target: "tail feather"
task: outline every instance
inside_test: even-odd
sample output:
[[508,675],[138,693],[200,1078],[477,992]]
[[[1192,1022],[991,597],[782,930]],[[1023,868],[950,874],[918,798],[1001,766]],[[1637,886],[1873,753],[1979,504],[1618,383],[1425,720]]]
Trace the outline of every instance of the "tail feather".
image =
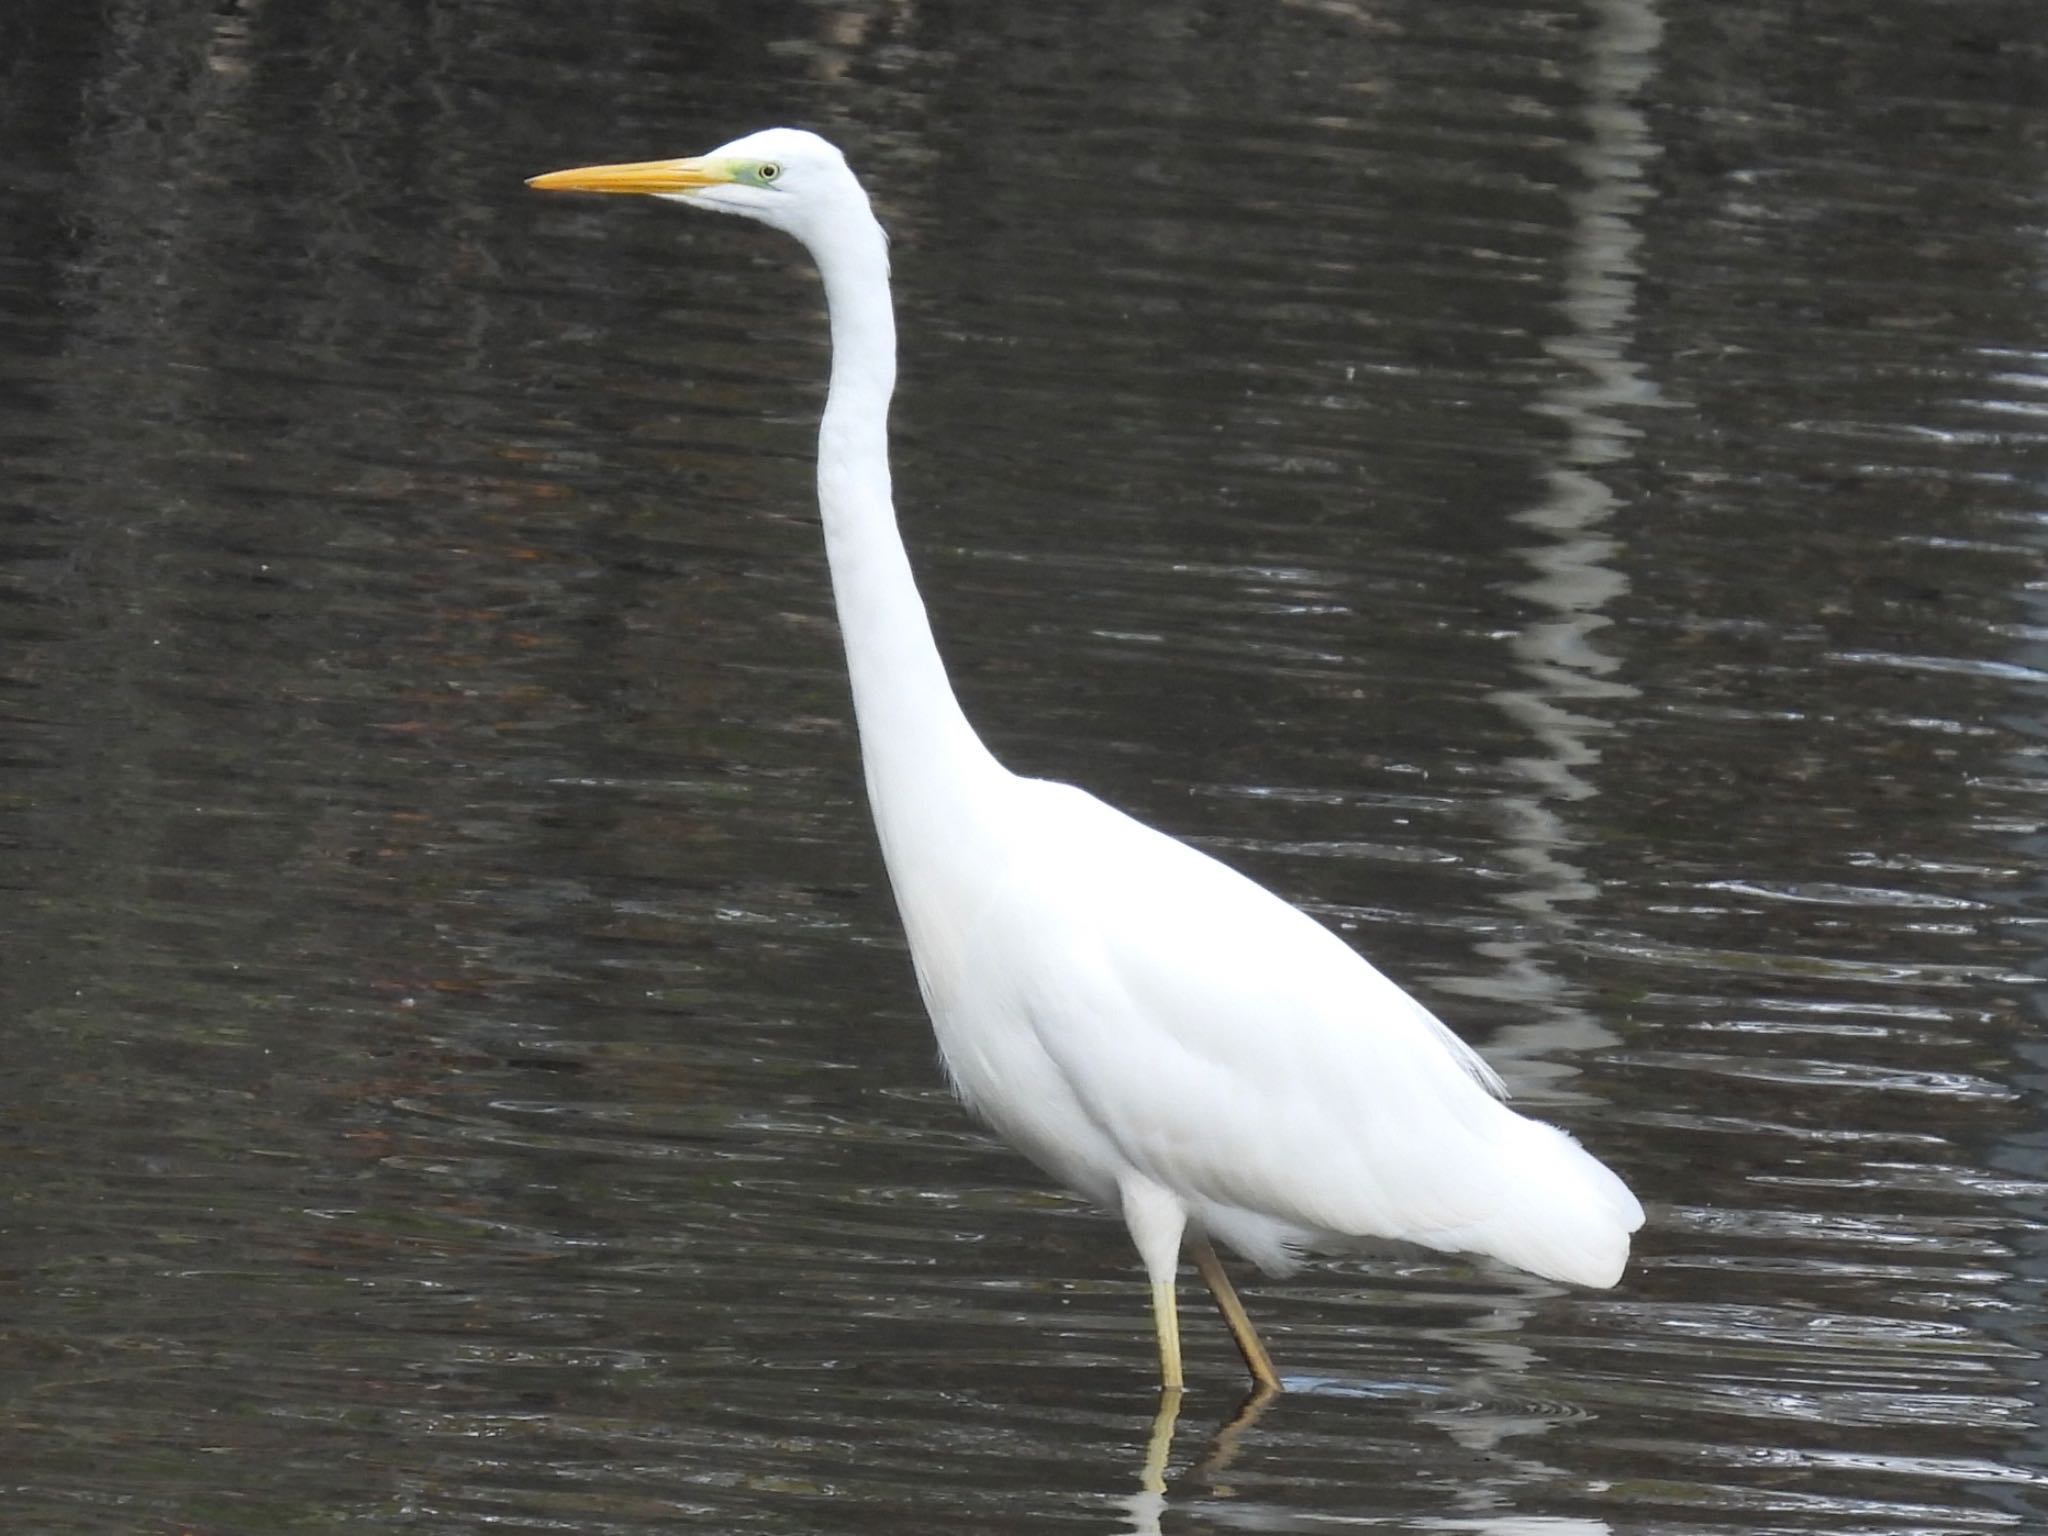
[[1432,1246],[1486,1254],[1549,1279],[1596,1288],[1609,1288],[1619,1280],[1630,1254],[1630,1237],[1644,1222],[1643,1208],[1622,1180],[1560,1128],[1517,1116],[1518,1124],[1505,1145],[1502,1167],[1510,1182],[1505,1197],[1493,1215],[1464,1227],[1433,1234],[1426,1239]]

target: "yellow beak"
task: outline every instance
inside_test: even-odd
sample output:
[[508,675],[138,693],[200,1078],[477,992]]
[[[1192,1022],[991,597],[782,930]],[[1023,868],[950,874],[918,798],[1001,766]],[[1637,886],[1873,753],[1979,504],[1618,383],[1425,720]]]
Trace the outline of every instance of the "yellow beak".
[[730,182],[733,178],[726,164],[706,159],[694,158],[590,166],[563,170],[529,178],[527,185],[540,190],[643,194],[684,193]]

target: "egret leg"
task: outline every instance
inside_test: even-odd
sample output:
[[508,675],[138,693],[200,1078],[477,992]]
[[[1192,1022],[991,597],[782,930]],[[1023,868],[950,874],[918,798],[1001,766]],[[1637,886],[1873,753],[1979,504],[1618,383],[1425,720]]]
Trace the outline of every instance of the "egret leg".
[[1159,1349],[1162,1391],[1177,1395],[1183,1388],[1175,1283],[1187,1210],[1171,1191],[1132,1170],[1119,1179],[1125,1221],[1151,1281],[1153,1310]]
[[1178,1395],[1184,1387],[1177,1315],[1176,1287],[1172,1279],[1152,1285],[1152,1303],[1159,1350],[1162,1392],[1171,1395]]
[[1210,1291],[1233,1337],[1255,1385],[1255,1396],[1260,1398],[1281,1391],[1281,1384],[1267,1351],[1249,1318],[1217,1254],[1206,1236],[1196,1236],[1190,1246],[1198,1272]]

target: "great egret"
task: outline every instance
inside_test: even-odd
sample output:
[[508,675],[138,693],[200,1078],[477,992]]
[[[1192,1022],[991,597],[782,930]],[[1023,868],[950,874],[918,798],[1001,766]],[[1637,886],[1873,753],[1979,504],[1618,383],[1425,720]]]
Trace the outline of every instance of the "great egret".
[[578,168],[531,178],[536,189],[642,194],[757,220],[796,237],[815,259],[827,296],[833,357],[817,459],[818,497],[872,813],[937,1043],[957,1094],[1004,1138],[1054,1177],[1123,1216],[1150,1281],[1163,1388],[1183,1387],[1174,1279],[1184,1243],[1222,1312],[1260,1391],[1279,1387],[1271,1364],[1210,1243],[1214,1237],[1274,1275],[1288,1272],[1301,1253],[1378,1237],[1491,1256],[1549,1278],[1603,1288],[1619,1279],[1643,1210],[1623,1182],[1561,1130],[1508,1109],[1499,1077],[1461,1040],[1324,926],[1229,867],[1067,785],[1012,774],[983,745],[955,701],[899,534],[892,502],[887,425],[897,357],[885,235],[839,149],[812,133],[779,127],[742,137],[703,157]]

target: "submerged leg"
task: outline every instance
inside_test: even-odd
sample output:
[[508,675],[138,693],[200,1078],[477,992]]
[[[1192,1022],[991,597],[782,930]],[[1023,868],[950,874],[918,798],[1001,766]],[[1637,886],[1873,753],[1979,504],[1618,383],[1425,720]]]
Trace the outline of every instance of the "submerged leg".
[[[1215,1433],[1207,1450],[1193,1470],[1198,1481],[1211,1482],[1225,1473],[1242,1448],[1242,1438],[1252,1430],[1268,1407],[1277,1400],[1281,1392],[1260,1387],[1253,1390],[1239,1407],[1233,1418]],[[1228,1496],[1231,1490],[1217,1482],[1212,1490],[1220,1496]]]
[[1148,1494],[1163,1495],[1166,1488],[1165,1471],[1183,1396],[1179,1392],[1163,1391],[1148,1442],[1145,1459],[1140,1475],[1140,1485]]
[[1206,1236],[1196,1236],[1190,1247],[1198,1272],[1210,1291],[1237,1345],[1255,1385],[1256,1396],[1261,1398],[1282,1390],[1268,1353],[1251,1322],[1214,1249]]

